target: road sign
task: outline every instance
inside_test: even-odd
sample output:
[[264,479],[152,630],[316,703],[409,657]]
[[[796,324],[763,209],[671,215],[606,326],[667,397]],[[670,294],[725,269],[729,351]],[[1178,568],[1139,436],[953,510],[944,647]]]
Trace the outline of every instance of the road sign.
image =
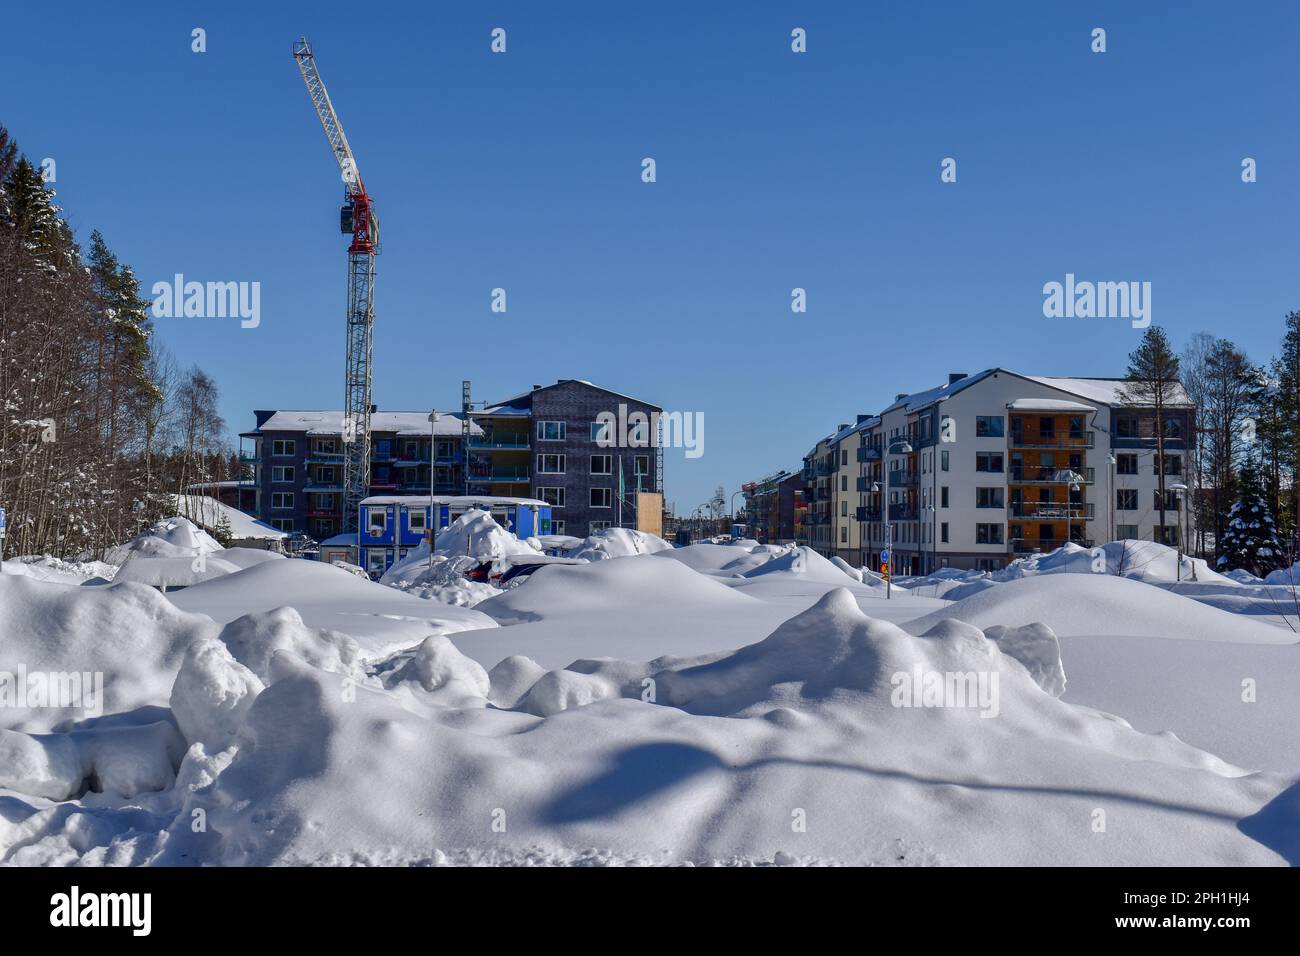
[[0,508],[0,534],[3,534],[6,526],[6,513],[4,508]]
[[887,564],[890,559],[890,554],[888,550],[882,550],[880,553],[880,559],[883,564]]

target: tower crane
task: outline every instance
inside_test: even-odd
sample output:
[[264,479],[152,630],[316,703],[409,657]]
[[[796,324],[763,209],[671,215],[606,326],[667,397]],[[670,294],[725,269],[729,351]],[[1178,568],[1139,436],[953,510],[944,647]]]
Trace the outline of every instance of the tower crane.
[[344,462],[343,531],[355,531],[361,501],[368,493],[370,481],[370,429],[372,405],[372,353],[373,343],[375,256],[378,251],[379,225],[373,202],[364,185],[352,150],[318,71],[310,43],[304,36],[293,44],[293,55],[340,171],[346,189],[340,213],[340,231],[352,237],[348,252],[348,285],[344,414],[342,428]]

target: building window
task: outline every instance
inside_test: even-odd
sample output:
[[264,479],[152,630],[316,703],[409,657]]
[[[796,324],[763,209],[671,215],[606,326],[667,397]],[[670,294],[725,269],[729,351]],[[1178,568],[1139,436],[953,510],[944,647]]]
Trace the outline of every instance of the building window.
[[296,454],[296,440],[277,439],[272,442],[272,452],[273,456],[282,457],[290,457]]
[[949,508],[949,486],[941,486],[941,508]]
[[542,454],[537,456],[537,469],[539,474],[565,474],[566,455],[561,454]]
[[426,514],[420,509],[415,511],[410,511],[408,519],[410,530],[423,532],[426,527]]
[[590,507],[595,508],[608,508],[612,507],[612,489],[603,487],[594,487],[590,489]]
[[1137,525],[1129,524],[1117,524],[1117,537],[1121,540],[1131,540],[1139,538],[1139,529]]
[[840,544],[847,544],[847,526],[841,525],[840,530]]
[[976,456],[977,459],[976,466],[976,472],[1003,473],[1004,469],[1004,461],[1003,454],[999,452],[979,452]]
[[371,508],[368,513],[367,524],[369,536],[374,537],[382,536],[385,532],[387,527],[387,515],[385,510]]
[[1118,489],[1116,493],[1116,508],[1120,511],[1134,511],[1138,510],[1138,491],[1135,489]]
[[272,494],[272,508],[279,510],[292,509],[294,506],[294,494],[290,492],[276,492]]
[[562,508],[565,504],[565,488],[561,487],[538,487],[538,494],[539,498],[555,508]]
[[1117,474],[1126,475],[1138,475],[1138,456],[1135,454],[1121,454],[1117,456]]
[[976,437],[987,438],[999,438],[1004,437],[1004,416],[976,416]]
[[272,525],[277,530],[288,532],[295,530],[294,525],[295,523],[293,519],[275,518],[270,520]]
[[564,441],[566,438],[566,422],[562,421],[537,421],[537,439],[544,441]]
[[[1177,492],[1172,490],[1165,490],[1164,506],[1164,510],[1176,512],[1180,510],[1178,500]],[[1160,489],[1153,489],[1154,507],[1156,510],[1160,510],[1161,504]]]
[[848,453],[847,449],[841,449],[841,467],[847,466],[848,462]]
[[977,508],[1003,508],[1004,504],[1003,489],[995,487],[977,487]]
[[590,471],[591,475],[612,475],[612,455],[604,454],[606,455],[592,455]]
[[1003,526],[1000,524],[990,524],[980,523],[976,525],[976,544],[990,544],[999,545],[1003,543]]
[[1163,462],[1163,470],[1165,475],[1180,476],[1182,473],[1182,455],[1165,455]]
[[295,470],[294,466],[273,466],[272,471],[272,481],[276,483],[292,483],[295,479]]
[[841,492],[847,492],[847,475],[841,475]]
[[608,437],[610,422],[591,422],[591,442],[604,445],[612,444],[611,439]]
[[949,465],[949,451],[943,450],[940,454],[940,467],[942,471],[946,472],[950,470]]
[[640,455],[634,457],[634,474],[638,476],[649,476],[649,456]]
[[949,543],[949,525],[946,521],[940,524],[940,534],[942,543]]
[[589,524],[590,532],[593,533],[610,528],[612,522],[605,520],[600,521],[591,521]]
[[553,534],[558,535],[565,535],[565,521],[562,519],[552,519],[551,524]]

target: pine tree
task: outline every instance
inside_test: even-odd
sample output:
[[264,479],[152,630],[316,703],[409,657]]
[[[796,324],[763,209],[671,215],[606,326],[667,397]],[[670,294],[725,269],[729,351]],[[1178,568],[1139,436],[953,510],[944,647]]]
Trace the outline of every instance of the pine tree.
[[1260,578],[1284,564],[1284,554],[1256,463],[1248,458],[1238,477],[1239,497],[1230,511],[1217,562],[1220,571],[1243,569]]
[[233,541],[233,530],[227,513],[223,510],[220,514],[213,530],[213,536],[223,548],[231,548]]
[[1140,346],[1130,354],[1127,381],[1120,391],[1121,399],[1131,405],[1152,410],[1154,420],[1152,428],[1156,447],[1156,468],[1161,541],[1166,529],[1166,469],[1165,464],[1166,408],[1181,397],[1181,388],[1179,384],[1180,358],[1173,352],[1163,329],[1154,325],[1147,328]]

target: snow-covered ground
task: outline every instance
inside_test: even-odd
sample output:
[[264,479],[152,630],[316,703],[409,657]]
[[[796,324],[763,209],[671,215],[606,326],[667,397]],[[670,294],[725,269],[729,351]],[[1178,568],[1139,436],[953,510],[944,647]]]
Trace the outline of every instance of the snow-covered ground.
[[511,589],[471,593],[453,572],[456,558],[527,558],[533,543],[496,541],[486,525],[439,539],[435,576],[415,557],[380,585],[308,560],[242,560],[177,524],[117,556],[177,558],[196,549],[237,569],[168,595],[138,583],[79,584],[111,577],[34,561],[0,575],[0,674],[100,674],[101,697],[58,708],[11,683],[0,713],[0,861],[8,863],[533,863],[1215,864],[1300,864],[1300,621],[1279,605],[1286,584],[1233,579],[1188,562],[1184,584],[1173,553],[1154,545],[1046,555],[991,576],[957,571],[904,582],[887,597],[878,577],[801,549],[741,542],[674,549],[625,533],[567,545],[584,563],[546,565]]

